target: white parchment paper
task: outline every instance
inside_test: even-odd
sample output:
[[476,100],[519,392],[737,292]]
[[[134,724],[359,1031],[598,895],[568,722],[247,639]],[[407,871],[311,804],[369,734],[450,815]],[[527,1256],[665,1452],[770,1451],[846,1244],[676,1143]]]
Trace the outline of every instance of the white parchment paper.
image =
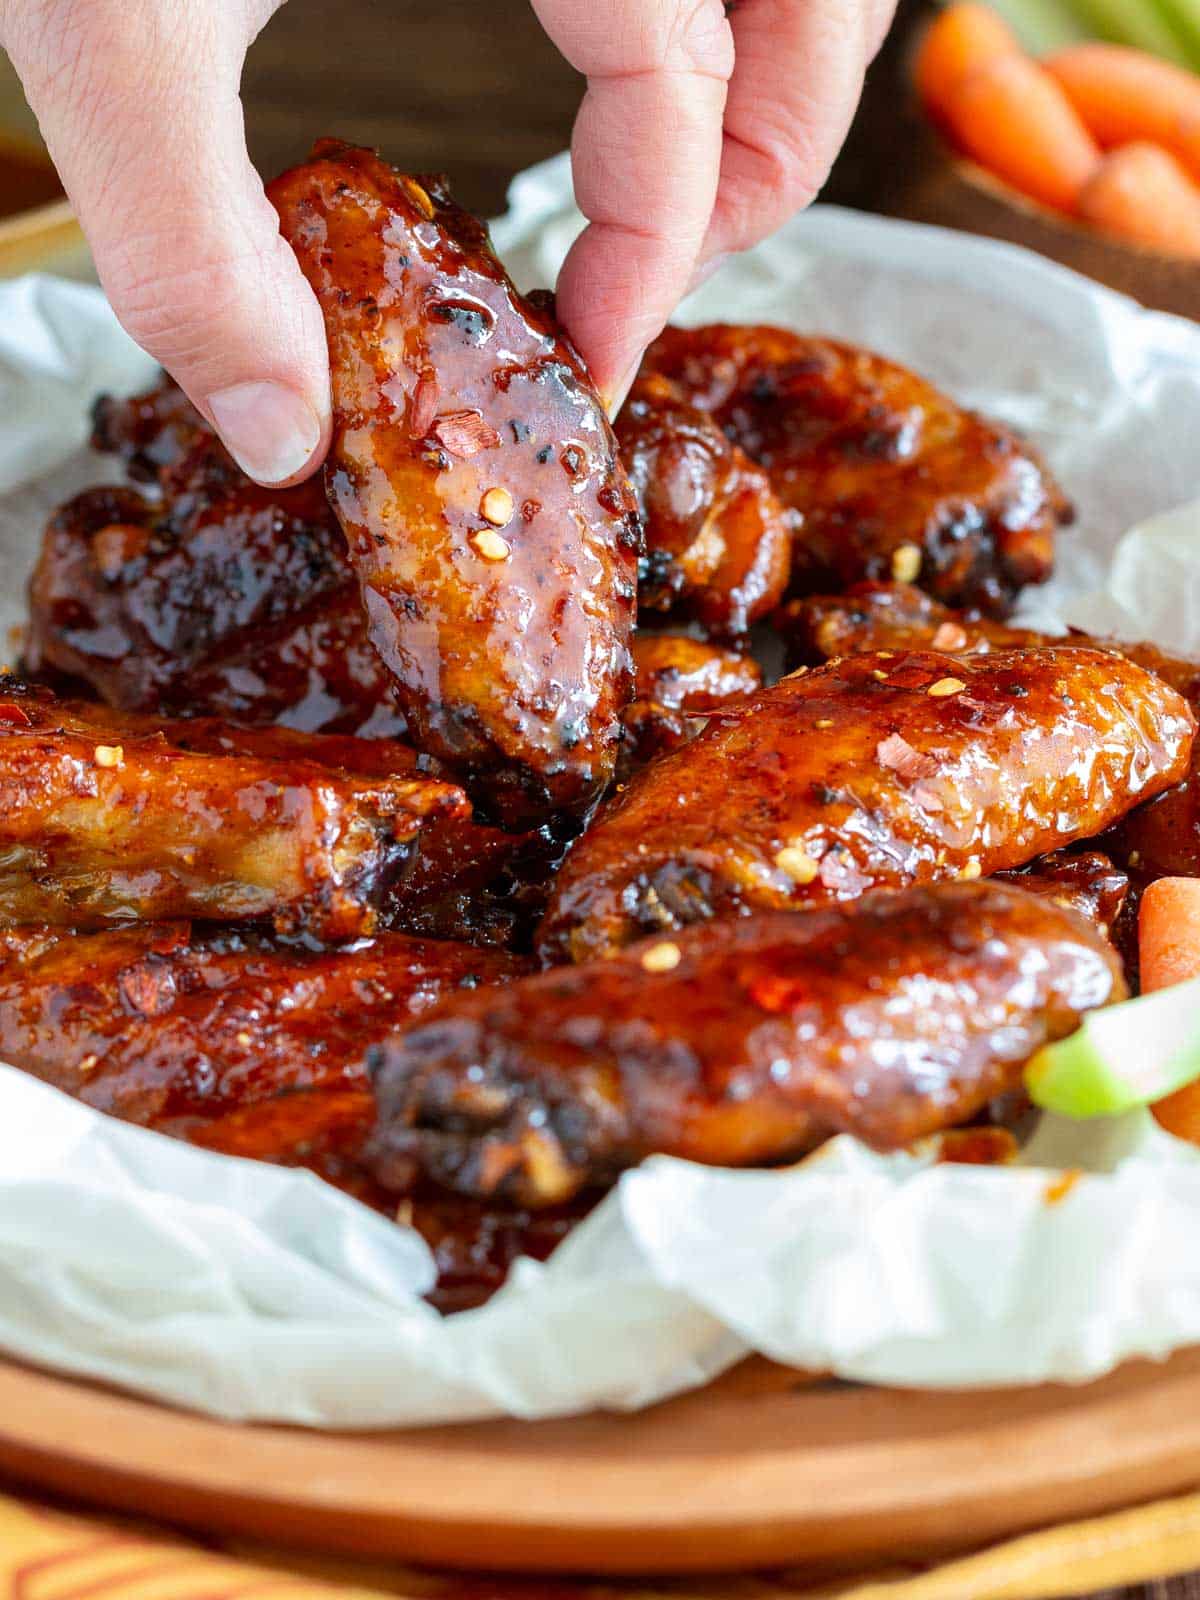
[[[1016,1169],[938,1165],[929,1151],[883,1159],[842,1138],[787,1172],[715,1172],[661,1157],[630,1174],[545,1266],[524,1261],[489,1306],[444,1321],[421,1300],[434,1269],[424,1242],[308,1176],[215,1156],[105,1118],[0,1065],[0,1349],[225,1416],[351,1427],[638,1406],[705,1381],[750,1350],[857,1379],[928,1386],[1088,1379],[1131,1355],[1163,1355],[1200,1337],[1200,1152],[1169,1138],[1142,1114],[1085,1126],[1045,1119]],[[1200,326],[1149,313],[1035,257],[1004,245],[819,207],[710,282],[683,310],[683,320],[769,320],[867,343],[1025,429],[1041,443],[1081,509],[1079,528],[1063,537],[1059,576],[1024,607],[1040,623],[1072,621],[1200,650]],[[24,584],[48,507],[112,470],[83,451],[86,409],[99,389],[135,389],[154,369],[118,330],[99,292],[41,277],[0,286],[0,627],[21,622]],[[548,283],[579,225],[562,159],[521,177],[496,240],[523,284]],[[1062,1168],[1084,1170],[1073,1186],[1056,1182]]]

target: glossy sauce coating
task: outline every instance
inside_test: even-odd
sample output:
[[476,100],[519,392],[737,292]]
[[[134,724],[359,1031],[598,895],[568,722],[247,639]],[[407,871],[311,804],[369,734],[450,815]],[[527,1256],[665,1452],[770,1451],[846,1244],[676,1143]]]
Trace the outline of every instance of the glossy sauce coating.
[[98,1110],[220,1152],[279,1163],[316,1165],[357,1155],[373,1120],[374,1103],[363,1065],[364,1038],[383,1035],[403,1017],[418,1016],[447,996],[519,974],[523,964],[504,953],[386,933],[333,953],[290,947],[252,930],[201,929],[167,922],[79,935],[39,927],[0,934],[0,1056]]
[[791,676],[713,718],[698,739],[635,775],[574,848],[560,873],[538,941],[546,960],[587,959],[654,931],[763,907],[794,907],[856,897],[872,888],[993,874],[1097,832],[1186,772],[1195,722],[1187,703],[1161,681],[1122,658],[1068,645],[953,658],[931,652],[882,652],[857,655]]
[[555,810],[586,807],[613,774],[620,737],[620,714],[632,686],[628,642],[633,620],[639,531],[634,501],[602,406],[578,357],[546,310],[519,296],[490,249],[483,226],[452,203],[440,182],[403,177],[370,152],[324,141],[310,162],[280,177],[269,189],[283,228],[325,311],[333,374],[335,428],[326,481],[362,586],[371,639],[394,678],[416,744],[448,761],[503,820],[522,825]]
[[473,1196],[497,1195],[526,1205],[557,1203],[656,1152],[729,1167],[788,1160],[843,1131],[886,1151],[970,1118],[994,1097],[1019,1085],[1022,1065],[1039,1045],[1073,1031],[1084,1012],[1125,995],[1117,956],[1098,930],[1068,911],[1005,884],[941,884],[798,914],[776,913],[684,930],[669,940],[648,941],[604,961],[539,974],[490,993],[459,997],[371,1052],[380,1121],[366,1156],[379,1181],[403,1187],[417,1174]]
[[692,330],[668,328],[649,350],[642,372],[671,378],[691,404],[711,413],[730,439],[766,469],[777,498],[803,518],[794,543],[792,581],[795,591],[837,590],[862,579],[912,579],[948,603],[974,605],[1003,616],[1023,585],[1046,580],[1052,568],[1055,530],[1071,516],[1069,504],[1035,451],[1005,426],[960,408],[923,379],[878,355],[844,344],[772,328],[719,324]]
[[[951,611],[910,586],[862,586],[843,596],[817,596],[788,604],[781,621],[794,659],[809,660],[870,649],[932,646],[940,651],[979,654],[1016,644],[1054,643],[1049,636],[1026,629],[1013,629],[973,614]],[[1097,841],[1133,882],[1134,898],[1150,883],[1163,876],[1200,876],[1200,748],[1194,746],[1191,763],[1182,781],[1133,810]],[[1072,633],[1068,638],[1130,659],[1167,682],[1200,713],[1200,659],[1167,651],[1148,641],[1124,641]],[[1136,937],[1123,917],[1117,933],[1131,972],[1136,962]]]
[[470,823],[470,805],[460,788],[417,773],[392,776],[358,773],[299,755],[304,736],[291,733],[289,754],[278,753],[279,731],[265,731],[269,752],[243,731],[235,748],[202,748],[203,731],[184,724],[191,750],[167,737],[156,719],[53,698],[10,677],[0,680],[0,924],[48,922],[83,928],[141,919],[272,920],[279,931],[302,931],[314,938],[339,941],[372,931],[394,887],[409,870],[421,832],[432,825]]
[[1073,643],[1123,656],[1163,679],[1194,707],[1200,709],[1200,659],[1164,650],[1150,641],[1125,641],[1073,629],[1061,636],[1005,624],[975,612],[950,609],[912,585],[863,583],[840,595],[816,595],[790,602],[777,614],[777,626],[788,640],[793,666],[873,649],[931,649],[950,654],[984,654],[995,649]]
[[776,499],[765,472],[729,441],[710,416],[682,402],[672,381],[653,373],[637,381],[616,422],[617,439],[644,521],[644,547],[639,567],[639,608],[700,624],[708,634],[734,640],[773,608],[785,591],[790,570],[793,520]]
[[1058,850],[1037,858],[1024,868],[997,874],[996,881],[1005,881],[1074,911],[1094,924],[1106,936],[1112,937],[1125,908],[1130,885],[1129,877],[1102,852]]
[[[319,480],[287,490],[261,489],[238,470],[211,433],[197,423],[190,450],[160,467],[158,500],[121,487],[90,489],[67,503],[51,517],[30,586],[30,626],[24,666],[37,675],[60,674],[86,683],[108,703],[130,709],[185,714],[194,709],[216,713],[234,709],[214,698],[198,705],[192,679],[215,656],[250,652],[261,678],[270,679],[271,657],[253,653],[265,634],[287,634],[294,618],[320,602],[355,593],[342,534],[325,500]],[[374,710],[336,705],[329,694],[307,723],[354,731]],[[293,688],[293,704],[314,703],[311,684]],[[236,714],[250,719],[256,711],[254,696],[244,696]],[[375,698],[390,702],[382,673],[375,673]],[[366,635],[360,606],[359,633]],[[403,726],[396,707],[393,725]]]
[[636,691],[623,716],[625,739],[617,774],[623,783],[636,768],[688,742],[704,726],[704,717],[710,712],[739,699],[761,687],[761,670],[754,658],[680,633],[637,633],[633,639]]

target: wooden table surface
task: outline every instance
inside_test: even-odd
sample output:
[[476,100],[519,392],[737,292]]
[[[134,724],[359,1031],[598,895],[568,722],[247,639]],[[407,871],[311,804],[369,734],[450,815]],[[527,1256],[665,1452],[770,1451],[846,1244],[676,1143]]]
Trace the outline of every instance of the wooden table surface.
[[[251,155],[267,176],[303,157],[314,138],[329,133],[378,148],[409,170],[443,170],[451,175],[459,199],[487,216],[502,211],[508,182],[515,173],[566,146],[582,82],[548,43],[524,0],[289,0],[252,47],[243,83]],[[906,179],[904,143],[893,136],[901,90],[902,31],[898,29],[871,74],[864,106],[826,192],[827,199],[886,211]],[[1096,1596],[1090,1600],[1200,1600],[1199,1574]],[[904,0],[910,16],[920,0]]]

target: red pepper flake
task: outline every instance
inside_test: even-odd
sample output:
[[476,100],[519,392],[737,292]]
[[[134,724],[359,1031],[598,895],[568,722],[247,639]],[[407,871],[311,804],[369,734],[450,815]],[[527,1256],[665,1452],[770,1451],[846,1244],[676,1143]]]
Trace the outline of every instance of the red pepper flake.
[[438,397],[438,385],[435,373],[427,368],[420,375],[413,394],[409,422],[411,435],[415,438],[425,438],[435,417]]
[[946,621],[940,624],[930,640],[931,649],[940,652],[952,653],[965,649],[969,642],[966,630],[957,623]]
[[868,879],[862,874],[853,858],[848,852],[833,850],[824,855],[821,860],[819,873],[822,883],[833,892],[845,896],[854,896],[864,893],[869,885]]
[[0,702],[0,722],[7,722],[20,726],[31,726],[31,719],[26,711],[18,704],[14,702]]
[[775,975],[763,975],[754,979],[747,989],[752,1002],[761,1009],[773,1014],[780,1014],[794,1010],[806,1001],[808,993],[804,986],[795,980]]
[[440,416],[433,423],[429,431],[447,451],[464,459],[470,458],[481,451],[500,445],[500,436],[478,411],[466,410]]
[[172,1009],[175,1000],[176,988],[173,970],[152,956],[125,969],[118,977],[118,990],[125,1009],[136,1015],[151,1017],[161,1015]]
[[905,779],[913,779],[932,776],[938,769],[938,764],[930,754],[917,751],[897,732],[877,744],[876,753],[879,763]]

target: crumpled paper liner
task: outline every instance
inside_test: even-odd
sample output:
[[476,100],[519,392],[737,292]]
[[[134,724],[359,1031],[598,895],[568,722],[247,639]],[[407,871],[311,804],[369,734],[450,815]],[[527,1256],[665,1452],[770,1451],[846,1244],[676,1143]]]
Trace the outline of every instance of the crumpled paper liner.
[[[1200,1337],[1200,1153],[1168,1137],[1143,1114],[1086,1126],[1046,1119],[1016,1169],[938,1165],[932,1151],[882,1158],[842,1138],[792,1170],[719,1172],[660,1157],[629,1175],[544,1266],[524,1261],[489,1306],[444,1321],[420,1299],[434,1272],[425,1243],[309,1176],[215,1156],[109,1120],[10,1069],[0,1067],[0,1348],[222,1416],[353,1428],[641,1406],[706,1381],[750,1351],[857,1379],[924,1386],[1085,1380],[1134,1355],[1163,1355]],[[819,207],[710,281],[684,308],[682,320],[771,320],[872,345],[1033,434],[1080,505],[1080,527],[1062,537],[1059,575],[1022,608],[1031,621],[1112,627],[1184,648],[1200,642],[1200,511],[1200,370],[1200,327],[1151,313],[1011,246]],[[135,389],[154,369],[118,330],[99,291],[36,276],[0,286],[0,627],[21,621],[24,582],[48,507],[113,470],[84,453],[85,411],[98,389]],[[496,240],[523,283],[548,282],[579,224],[562,158],[519,178]],[[1061,1168],[1086,1170],[1072,1186],[1054,1181]]]

